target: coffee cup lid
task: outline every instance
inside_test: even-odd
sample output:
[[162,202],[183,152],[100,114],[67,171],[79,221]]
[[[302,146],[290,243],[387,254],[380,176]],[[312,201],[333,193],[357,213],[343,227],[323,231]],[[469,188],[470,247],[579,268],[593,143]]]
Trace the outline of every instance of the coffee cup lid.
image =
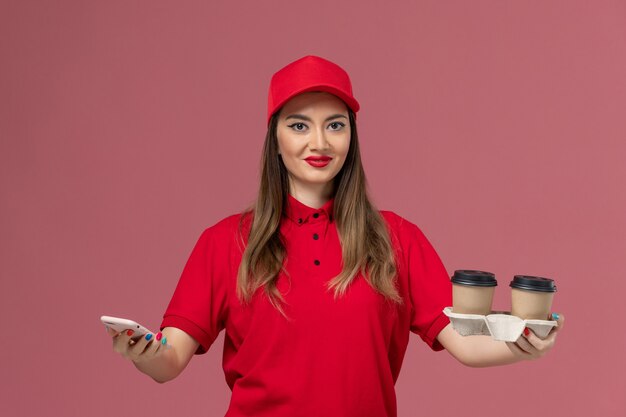
[[513,280],[510,283],[510,287],[519,289],[524,290],[544,292],[556,292],[557,289],[553,280],[549,278],[540,277],[536,276],[520,275],[515,275]]
[[451,279],[452,283],[471,286],[490,287],[497,286],[497,281],[494,274],[490,272],[473,270],[456,270],[454,274]]

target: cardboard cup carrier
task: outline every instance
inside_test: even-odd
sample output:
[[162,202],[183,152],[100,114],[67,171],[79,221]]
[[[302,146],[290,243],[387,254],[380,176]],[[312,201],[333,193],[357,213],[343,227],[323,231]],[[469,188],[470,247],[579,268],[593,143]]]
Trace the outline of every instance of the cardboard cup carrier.
[[494,340],[514,342],[520,337],[525,327],[529,328],[540,338],[545,338],[556,324],[555,320],[547,320],[551,310],[551,305],[556,287],[553,280],[546,278],[523,275],[516,275],[510,285],[512,289],[512,312],[491,311],[493,295],[497,282],[494,274],[485,271],[465,270],[457,270],[451,280],[453,285],[453,306],[444,308],[443,312],[449,317],[454,329],[462,336],[477,335],[490,335]]

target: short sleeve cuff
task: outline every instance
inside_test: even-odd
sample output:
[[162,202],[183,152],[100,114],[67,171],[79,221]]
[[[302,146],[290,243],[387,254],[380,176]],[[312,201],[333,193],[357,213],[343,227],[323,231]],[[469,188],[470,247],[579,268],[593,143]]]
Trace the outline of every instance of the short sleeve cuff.
[[439,334],[450,322],[449,318],[442,311],[435,319],[428,330],[426,331],[424,336],[422,336],[423,339],[429,346],[433,351],[440,351],[444,349],[444,346],[436,339]]
[[174,327],[184,331],[197,341],[200,345],[195,353],[196,354],[203,354],[207,352],[214,340],[211,336],[195,323],[181,316],[169,315],[164,317],[159,330],[162,330],[166,327]]

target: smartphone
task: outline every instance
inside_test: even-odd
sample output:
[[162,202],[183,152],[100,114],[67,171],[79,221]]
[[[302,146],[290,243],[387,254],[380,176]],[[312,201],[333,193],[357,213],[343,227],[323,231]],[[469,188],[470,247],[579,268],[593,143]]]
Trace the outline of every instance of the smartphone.
[[131,329],[135,332],[131,338],[133,340],[138,340],[146,334],[151,332],[145,327],[139,324],[134,321],[128,319],[120,318],[109,316],[101,316],[101,321],[104,325],[109,327],[116,331],[121,332]]

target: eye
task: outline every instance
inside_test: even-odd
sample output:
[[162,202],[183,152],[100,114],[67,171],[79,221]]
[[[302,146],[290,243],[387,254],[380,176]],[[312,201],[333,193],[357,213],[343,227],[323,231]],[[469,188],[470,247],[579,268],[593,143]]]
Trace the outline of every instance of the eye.
[[287,126],[297,131],[303,131],[306,126],[304,123],[299,123],[295,123]]
[[339,130],[344,127],[345,127],[345,124],[341,122],[333,122],[328,125],[330,126],[332,130]]

